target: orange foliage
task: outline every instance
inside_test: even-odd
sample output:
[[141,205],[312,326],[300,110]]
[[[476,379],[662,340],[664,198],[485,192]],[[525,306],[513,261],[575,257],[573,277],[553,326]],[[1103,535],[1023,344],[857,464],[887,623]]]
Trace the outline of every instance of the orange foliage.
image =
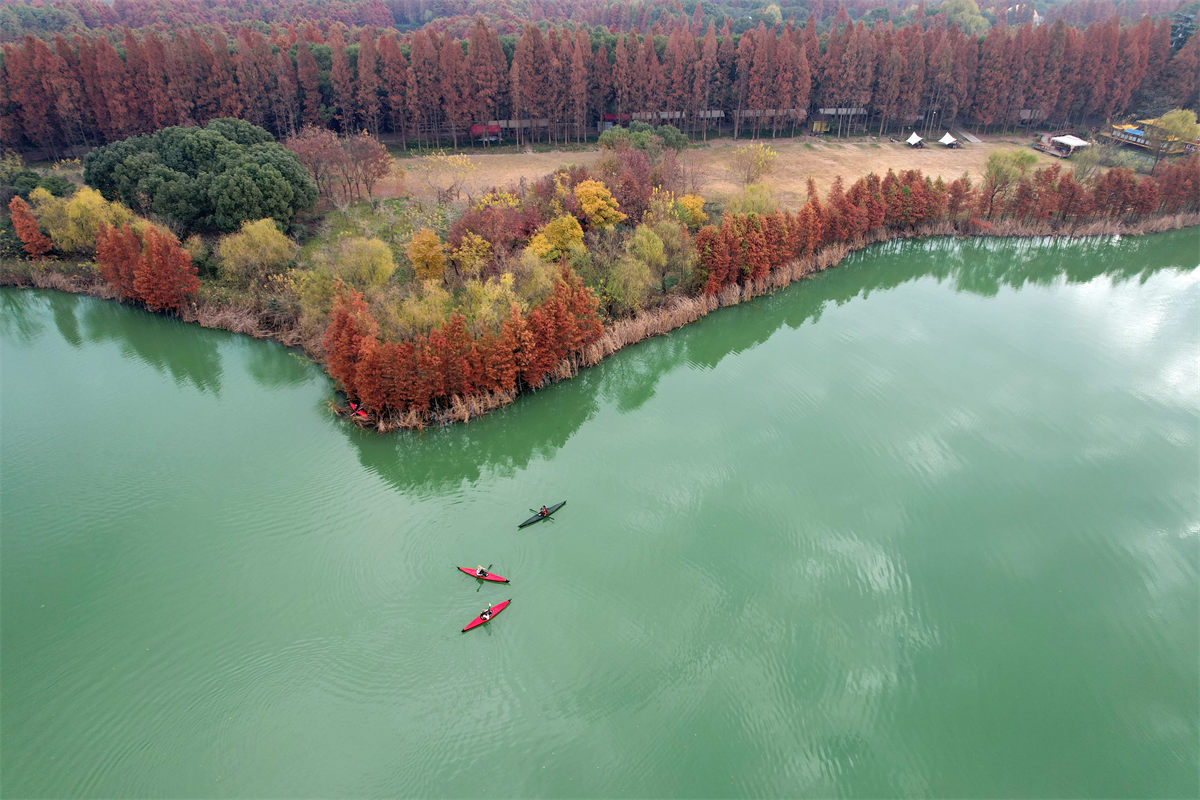
[[34,258],[43,258],[50,250],[52,246],[51,240],[41,232],[28,204],[18,196],[14,196],[10,201],[8,206],[14,229],[27,254]]
[[142,301],[150,310],[176,310],[199,288],[196,268],[187,251],[183,250],[175,236],[150,227],[141,235],[126,224],[120,228],[104,227],[97,236],[96,260],[104,279],[122,299]]

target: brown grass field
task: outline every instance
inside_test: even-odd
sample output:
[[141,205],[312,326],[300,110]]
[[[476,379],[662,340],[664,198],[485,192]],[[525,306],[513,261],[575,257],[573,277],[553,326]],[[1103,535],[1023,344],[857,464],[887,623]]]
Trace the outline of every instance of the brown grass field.
[[[952,180],[966,173],[977,181],[990,154],[999,150],[1018,148],[1036,155],[1038,168],[1060,161],[1028,147],[1028,140],[1009,137],[990,137],[978,144],[966,143],[959,149],[948,149],[935,143],[916,150],[901,142],[882,140],[818,140],[810,136],[788,139],[764,140],[779,156],[774,170],[766,179],[782,209],[798,208],[806,200],[806,184],[810,177],[823,196],[839,174],[847,185],[873,171],[882,176],[889,170],[920,169],[925,175]],[[470,156],[477,166],[463,183],[463,195],[477,196],[493,186],[503,187],[516,184],[522,177],[531,180],[544,176],[558,167],[573,164],[591,166],[602,156],[599,150],[485,154],[473,151]],[[684,152],[679,158],[690,183],[689,190],[721,203],[740,190],[740,182],[727,163],[733,148],[746,144],[746,140],[714,139]],[[404,188],[420,196],[433,194],[412,158],[397,162],[406,170]],[[377,193],[388,196],[399,192],[401,186],[391,182]]]

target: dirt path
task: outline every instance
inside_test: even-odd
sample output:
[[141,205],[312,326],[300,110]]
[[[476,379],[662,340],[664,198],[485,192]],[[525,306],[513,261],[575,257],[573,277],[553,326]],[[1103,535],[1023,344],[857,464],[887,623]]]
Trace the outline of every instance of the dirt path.
[[[1038,167],[1062,162],[1028,147],[1027,141],[1010,138],[994,138],[950,150],[935,143],[916,150],[901,142],[882,140],[843,142],[801,137],[764,141],[780,155],[775,169],[768,179],[782,208],[796,208],[806,200],[806,182],[811,177],[823,195],[839,174],[847,185],[872,170],[881,176],[889,170],[919,169],[926,175],[952,180],[965,172],[977,181],[990,154],[999,150],[1019,148],[1036,155]],[[602,154],[597,150],[532,153],[470,154],[478,168],[470,173],[463,184],[464,194],[477,196],[491,187],[514,185],[523,177],[532,181],[560,167],[572,164],[592,166]],[[728,163],[732,149],[747,142],[720,138],[684,152],[680,160],[688,174],[694,176],[695,189],[709,200],[723,201],[739,191],[740,186]],[[420,195],[431,193],[409,159],[399,164],[409,170],[405,189]]]

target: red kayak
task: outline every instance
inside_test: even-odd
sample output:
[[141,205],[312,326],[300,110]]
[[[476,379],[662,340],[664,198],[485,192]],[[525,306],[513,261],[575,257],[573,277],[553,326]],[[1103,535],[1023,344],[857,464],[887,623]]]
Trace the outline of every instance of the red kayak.
[[483,619],[482,614],[478,616],[471,622],[467,626],[462,629],[462,633],[486,623],[512,603],[510,599],[490,607],[491,614],[488,619]]
[[458,567],[459,570],[477,579],[501,583],[509,583],[508,579],[493,573],[488,572],[482,577],[478,575],[477,570],[463,567]]
[[354,412],[355,415],[365,419],[369,417],[368,416],[361,406],[353,401],[348,401],[350,409]]

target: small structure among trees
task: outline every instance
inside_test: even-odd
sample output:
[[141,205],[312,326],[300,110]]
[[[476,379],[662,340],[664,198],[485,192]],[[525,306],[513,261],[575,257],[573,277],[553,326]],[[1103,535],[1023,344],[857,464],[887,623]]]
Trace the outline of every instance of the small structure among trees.
[[914,131],[906,141],[909,146],[915,148],[924,148],[924,139]]
[[1112,126],[1106,137],[1116,142],[1148,150],[1154,157],[1155,165],[1165,156],[1188,154],[1200,151],[1200,130],[1195,111],[1184,109],[1175,109],[1157,118],[1137,120],[1137,125],[1125,123]]
[[1049,134],[1043,134],[1031,145],[1034,149],[1059,158],[1068,158],[1077,150],[1091,145],[1090,142],[1070,134],[1053,135]]
[[948,132],[946,132],[937,142],[948,148],[958,148],[962,146],[958,139]]

